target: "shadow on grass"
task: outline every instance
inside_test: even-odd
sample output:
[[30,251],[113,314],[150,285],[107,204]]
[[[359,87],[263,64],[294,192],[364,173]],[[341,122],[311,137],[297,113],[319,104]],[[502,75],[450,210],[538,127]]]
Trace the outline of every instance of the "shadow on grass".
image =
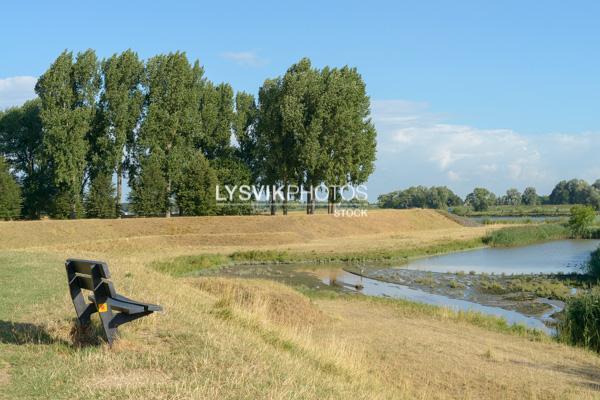
[[29,344],[43,344],[63,343],[65,342],[54,337],[48,333],[46,329],[42,326],[30,323],[20,322],[15,322],[0,320],[0,343],[4,343],[20,345]]
[[59,338],[49,333],[44,326],[26,322],[16,322],[0,320],[0,343],[19,345],[38,344],[40,345],[59,344],[71,347],[76,347],[99,346],[102,342],[102,329],[96,324],[92,324],[87,327],[81,327],[76,319],[72,321],[71,329],[69,335],[71,340],[69,341]]

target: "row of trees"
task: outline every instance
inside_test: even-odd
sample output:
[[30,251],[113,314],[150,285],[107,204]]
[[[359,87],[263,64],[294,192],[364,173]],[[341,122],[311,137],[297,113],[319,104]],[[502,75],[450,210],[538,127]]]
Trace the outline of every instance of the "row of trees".
[[462,205],[463,201],[459,196],[446,187],[434,187],[428,188],[424,186],[417,186],[403,190],[381,195],[378,198],[378,203],[380,207],[385,208],[408,209],[406,208],[425,208],[444,209],[450,207]]
[[539,196],[534,187],[527,187],[522,193],[513,188],[507,190],[505,195],[499,196],[484,188],[476,188],[463,200],[446,187],[435,187],[427,188],[423,186],[411,187],[405,190],[393,192],[379,196],[378,201],[379,205],[384,208],[445,208],[463,205],[469,206],[476,211],[483,211],[494,205],[507,205],[516,206],[521,205],[560,204],[575,204],[588,205],[600,211],[600,179],[591,185],[583,180],[574,179],[569,181],[562,181],[557,184],[549,196]]
[[[307,186],[357,184],[364,183],[374,168],[376,131],[369,118],[370,106],[364,82],[356,69],[347,67],[315,69],[307,58],[291,66],[283,76],[266,80],[258,92],[258,99],[245,92],[235,93],[229,84],[215,84],[206,79],[198,61],[191,64],[182,52],[157,55],[144,62],[131,49],[100,61],[92,49],[81,53],[63,52],[40,78],[36,86],[37,99],[0,113],[0,217],[38,218],[45,214],[58,218],[87,216],[108,218],[120,215],[124,180],[129,180],[131,206],[137,215],[170,215],[173,208],[183,215],[247,212],[249,208],[240,204],[216,205],[215,185],[302,185]],[[310,193],[306,212],[314,212],[314,193]]]

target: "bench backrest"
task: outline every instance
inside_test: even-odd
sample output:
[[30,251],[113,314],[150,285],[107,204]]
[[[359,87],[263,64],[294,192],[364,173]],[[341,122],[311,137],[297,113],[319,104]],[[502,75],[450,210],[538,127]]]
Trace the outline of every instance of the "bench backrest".
[[116,292],[110,278],[110,273],[107,264],[104,262],[76,259],[68,259],[65,264],[67,271],[69,283],[72,289],[83,289],[91,291],[97,296],[104,297],[116,297]]

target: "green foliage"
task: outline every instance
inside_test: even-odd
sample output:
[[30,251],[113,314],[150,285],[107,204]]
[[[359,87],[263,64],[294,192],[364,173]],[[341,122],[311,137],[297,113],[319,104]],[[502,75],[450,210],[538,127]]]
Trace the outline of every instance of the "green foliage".
[[488,209],[488,207],[494,204],[496,200],[496,196],[488,190],[484,188],[475,188],[473,192],[467,195],[465,200],[465,204],[469,205],[476,211],[484,211]]
[[21,191],[19,186],[13,177],[10,173],[8,166],[4,158],[0,155],[0,219],[4,219],[7,220],[16,218],[20,215],[22,199],[21,198]]
[[[184,52],[178,52],[153,57],[146,63],[145,80],[147,86],[146,113],[142,122],[136,148],[136,162],[140,166],[145,158],[151,157],[153,166],[152,174],[161,174],[163,178],[155,186],[155,190],[164,183],[163,198],[153,209],[164,209],[166,216],[170,216],[170,199],[174,190],[174,184],[181,172],[181,168],[192,144],[202,139],[202,134],[198,109],[203,81],[203,71],[198,62],[191,66]],[[133,168],[129,176],[134,176],[140,172]],[[152,198],[159,193],[154,190],[148,197]],[[138,198],[142,195],[139,187],[137,192]],[[146,176],[145,185],[149,183]]]
[[427,188],[423,186],[411,187],[403,191],[398,191],[378,196],[378,203],[381,208],[394,208],[398,209],[417,208],[425,208],[444,209],[461,205],[463,201],[456,194],[446,187],[435,187]]
[[521,201],[523,204],[533,206],[531,205],[536,205],[540,204],[540,200],[536,190],[534,187],[527,187],[523,192]]
[[233,91],[232,87],[228,84],[223,83],[215,86],[210,81],[204,81],[201,90],[199,108],[202,134],[198,136],[195,145],[198,148],[202,150],[208,159],[214,159],[227,153],[230,147],[231,132],[234,116],[234,106]]
[[[96,109],[95,105],[100,83],[99,65],[94,51],[88,50],[77,55],[74,62],[72,52],[64,51],[40,78],[36,86],[36,91],[41,100],[41,110],[40,115],[44,130],[43,144],[45,156],[52,167],[52,180],[60,194],[59,198],[70,197],[70,217],[76,217],[81,206],[82,195],[87,163],[86,158],[89,148],[88,137],[91,131]],[[54,206],[59,214],[63,213],[64,201]]]
[[11,167],[20,178],[22,187],[23,201],[22,215],[27,218],[39,218],[41,214],[48,211],[48,205],[51,201],[53,191],[49,165],[43,154],[43,140],[42,123],[40,117],[41,102],[38,98],[24,103],[22,107],[13,107],[0,115],[0,154],[4,154]]
[[586,293],[581,293],[568,300],[564,312],[563,318],[558,327],[558,336],[563,341],[570,344],[585,347],[600,353],[600,288],[597,287]]
[[104,173],[105,174],[100,174],[93,178],[89,190],[85,199],[85,205],[86,215],[91,218],[115,218],[116,214],[115,203],[115,189],[112,180],[112,175]]
[[132,190],[129,197],[133,211],[138,215],[143,216],[157,216],[165,214],[169,205],[167,188],[167,184],[161,166],[160,160],[152,155],[143,159],[140,167],[140,171],[132,182]]
[[562,239],[568,237],[568,232],[566,228],[559,224],[544,224],[540,225],[509,227],[494,231],[484,238],[484,243],[494,247],[507,247],[524,245],[549,240]]
[[216,200],[215,195],[215,189],[217,182],[217,175],[201,152],[196,152],[190,155],[183,168],[182,173],[176,183],[175,188],[175,193],[177,204],[179,208],[180,215],[209,215],[214,213]]
[[516,206],[520,205],[522,200],[522,195],[517,189],[513,188],[507,190],[506,194],[498,199],[497,200],[498,204]]
[[91,163],[101,170],[106,171],[113,170],[117,175],[116,197],[113,206],[119,214],[122,191],[122,179],[124,171],[129,167],[130,159],[135,143],[135,131],[142,117],[143,96],[141,84],[144,77],[144,64],[132,50],[128,50],[120,54],[115,54],[102,62],[103,85],[99,105],[99,128],[93,138]]
[[239,146],[237,153],[238,157],[242,160],[251,172],[252,176],[252,181],[256,182],[260,174],[261,168],[261,164],[258,155],[256,126],[258,113],[258,109],[255,100],[253,96],[244,92],[237,92],[235,100],[235,113],[233,127],[234,134]]
[[[259,91],[258,114],[255,140],[258,159],[262,161],[260,176],[263,182],[270,185],[277,184],[287,185],[292,183],[315,187],[324,182],[328,185],[361,184],[372,173],[375,156],[375,129],[369,118],[369,101],[363,80],[356,70],[348,67],[316,69],[311,66],[310,60],[305,58],[290,67],[282,77],[266,80]],[[314,213],[314,195],[310,194],[308,213]]]
[[569,229],[572,237],[579,238],[585,238],[590,237],[591,233],[591,228],[594,222],[596,216],[594,208],[588,206],[576,205],[571,208],[571,215],[568,224]]
[[579,204],[588,205],[600,211],[600,189],[596,185],[590,186],[585,180],[573,179],[569,181],[562,181],[557,184],[550,195],[549,200],[552,204]]
[[[211,161],[211,167],[215,170],[217,179],[221,193],[225,184],[232,188],[238,186],[233,192],[233,201],[229,201],[229,195],[227,194],[227,200],[218,204],[216,208],[216,213],[220,215],[240,215],[252,213],[252,209],[250,201],[241,201],[239,186],[252,184],[252,172],[242,160],[235,156],[216,158]],[[213,186],[213,198],[215,195],[215,189]]]
[[53,193],[51,203],[48,212],[51,217],[55,219],[60,219],[77,218],[81,216],[83,212],[83,204],[79,202],[73,205],[73,194],[63,189],[57,190]]
[[597,280],[600,280],[600,247],[590,254],[592,255],[591,256],[589,261],[586,266],[586,272],[591,276]]

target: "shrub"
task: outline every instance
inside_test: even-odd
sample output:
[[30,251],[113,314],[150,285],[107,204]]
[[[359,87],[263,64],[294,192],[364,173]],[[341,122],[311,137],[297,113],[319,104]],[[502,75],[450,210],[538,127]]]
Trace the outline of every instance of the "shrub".
[[600,288],[596,287],[589,292],[577,295],[568,300],[564,312],[564,317],[558,327],[558,334],[560,339],[565,342],[574,345],[585,347],[600,353]]
[[570,218],[568,224],[569,229],[573,237],[581,238],[585,238],[590,237],[591,229],[595,219],[595,209],[589,206],[577,205],[571,208],[571,213]]
[[587,270],[586,272],[593,277],[598,280],[600,280],[600,247],[591,253],[591,257],[590,260],[587,265]]

